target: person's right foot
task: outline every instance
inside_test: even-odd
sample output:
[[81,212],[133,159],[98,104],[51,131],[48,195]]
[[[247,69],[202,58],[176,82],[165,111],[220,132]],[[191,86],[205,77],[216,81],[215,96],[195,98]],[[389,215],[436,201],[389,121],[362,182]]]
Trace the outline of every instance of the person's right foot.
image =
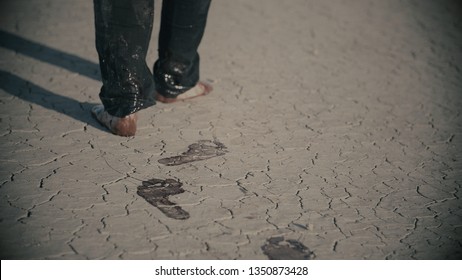
[[114,134],[120,136],[134,136],[136,132],[137,126],[137,117],[136,113],[127,116],[122,118],[110,115],[105,109],[103,105],[96,105],[91,109],[92,114],[99,122],[110,130]]

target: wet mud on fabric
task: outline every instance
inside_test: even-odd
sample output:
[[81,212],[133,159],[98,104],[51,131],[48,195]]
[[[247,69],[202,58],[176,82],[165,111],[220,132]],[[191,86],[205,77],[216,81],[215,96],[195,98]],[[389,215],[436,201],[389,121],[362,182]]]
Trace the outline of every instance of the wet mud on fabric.
[[188,219],[190,216],[188,212],[184,210],[179,206],[169,200],[169,197],[175,195],[180,194],[184,192],[181,182],[171,179],[161,180],[163,179],[154,179],[156,178],[141,182],[143,183],[139,187],[138,185],[137,194],[143,198],[149,203],[157,208],[168,217],[173,219],[182,220]]
[[284,241],[284,237],[274,237],[269,239],[268,239],[266,244],[261,247],[265,255],[271,260],[309,260],[314,258],[314,253],[309,250],[305,245],[296,240],[290,239]]
[[195,86],[199,80],[199,59],[198,48],[204,34],[208,12],[211,0],[190,0],[163,1],[158,50],[159,57],[153,68],[154,75],[146,63],[146,58],[153,28],[154,16],[154,0],[120,0],[116,1],[104,0],[94,0],[95,28],[96,46],[98,54],[103,85],[100,92],[100,98],[105,108],[110,115],[118,117],[124,117],[151,106],[155,105],[155,95],[158,94],[168,98],[174,98]]
[[208,159],[224,155],[228,152],[226,146],[220,142],[216,140],[212,141],[208,140],[201,140],[196,143],[194,143],[188,146],[188,150],[180,155],[161,159],[157,162],[169,166],[174,166]]
[[96,40],[96,47],[98,52],[103,85],[101,89],[100,98],[105,108],[110,115],[118,117],[124,117],[155,104],[155,86],[151,71],[146,63],[146,57],[153,27],[154,7],[153,1],[145,0],[141,1],[119,0],[121,1],[94,0],[94,5]]
[[167,98],[175,98],[179,95],[194,87],[199,80],[200,59],[198,49],[205,30],[211,0],[197,0],[193,1],[183,0],[172,1],[164,0],[162,4],[161,24],[159,33],[158,48],[159,57],[153,68],[156,89],[158,93]]

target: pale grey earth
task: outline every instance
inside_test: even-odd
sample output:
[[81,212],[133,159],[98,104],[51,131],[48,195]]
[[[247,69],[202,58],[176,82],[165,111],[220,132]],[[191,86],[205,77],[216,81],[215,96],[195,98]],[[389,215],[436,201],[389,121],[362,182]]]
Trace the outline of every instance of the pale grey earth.
[[[260,259],[279,258],[350,259],[460,259],[462,255],[462,73],[462,5],[460,1],[336,0],[252,0],[213,0],[205,37],[200,48],[203,79],[213,84],[214,90],[210,96],[176,104],[159,104],[140,113],[139,130],[134,138],[113,136],[90,116],[90,107],[99,102],[98,94],[101,84],[95,47],[92,0],[2,0],[0,6],[0,152],[0,221],[1,259]],[[172,218],[137,194],[138,186],[150,179],[173,179],[181,182],[181,191],[166,198],[178,208],[163,211],[184,211],[183,219]],[[179,156],[200,140],[217,141],[226,146],[226,153],[169,167],[161,159]],[[154,64],[161,2],[157,0],[155,26],[147,64]]]

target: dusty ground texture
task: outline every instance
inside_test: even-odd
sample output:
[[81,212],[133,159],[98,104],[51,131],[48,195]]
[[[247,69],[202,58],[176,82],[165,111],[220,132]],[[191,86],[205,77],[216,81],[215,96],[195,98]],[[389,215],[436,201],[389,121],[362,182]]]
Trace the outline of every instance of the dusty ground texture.
[[[178,104],[159,104],[140,113],[140,128],[136,137],[123,138],[112,135],[89,116],[91,105],[98,103],[100,80],[94,41],[92,1],[30,0],[7,0],[0,3],[0,140],[0,199],[1,259],[266,259],[270,258],[359,259],[453,259],[462,257],[462,114],[462,6],[459,1],[398,1],[364,0],[342,1],[217,0],[213,2],[205,37],[200,50],[202,57],[202,77],[212,83],[215,89],[212,95]],[[156,1],[156,23],[149,54],[149,65],[155,61],[160,1]],[[165,165],[169,158],[189,157],[196,152],[205,156],[199,161],[188,161],[179,165]],[[205,152],[195,150],[201,143],[210,143]],[[181,219],[167,216],[170,211],[181,213]],[[150,204],[138,191],[153,196]],[[213,151],[213,141],[224,146]],[[163,188],[171,183],[176,190]]]

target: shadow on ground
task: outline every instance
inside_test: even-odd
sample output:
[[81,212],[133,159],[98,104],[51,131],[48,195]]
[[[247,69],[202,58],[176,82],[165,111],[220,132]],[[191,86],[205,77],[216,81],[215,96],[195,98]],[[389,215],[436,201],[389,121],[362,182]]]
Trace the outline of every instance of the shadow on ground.
[[101,81],[98,64],[72,54],[67,53],[42,44],[31,41],[20,37],[14,34],[0,30],[0,47],[12,50],[23,55],[60,67],[98,81]]
[[[86,123],[101,130],[105,130],[91,117],[90,110],[96,103],[81,102],[65,96],[59,95],[6,71],[0,70],[0,88],[10,94],[23,100],[66,115],[81,122]],[[99,67],[97,64],[85,59],[20,37],[14,34],[0,30],[0,47],[12,50],[23,55],[60,67],[95,80],[100,80]]]

